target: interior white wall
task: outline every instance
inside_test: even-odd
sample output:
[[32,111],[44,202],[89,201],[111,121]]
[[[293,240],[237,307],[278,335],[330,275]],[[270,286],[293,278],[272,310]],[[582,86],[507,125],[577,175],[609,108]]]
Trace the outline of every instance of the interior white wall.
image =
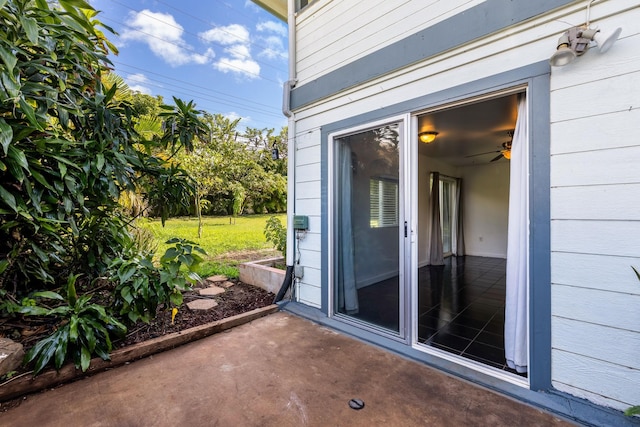
[[460,168],[461,176],[463,180],[463,221],[466,255],[506,258],[507,252],[509,181],[509,161],[501,160],[483,165],[471,166]]
[[428,231],[429,185],[431,172],[438,170],[441,174],[463,178],[463,223],[466,255],[506,258],[509,184],[509,162],[503,160],[483,165],[477,165],[465,167],[455,167],[451,165],[426,156],[420,156],[418,163],[418,266],[426,266],[428,261],[427,246],[429,240]]
[[394,276],[398,274],[399,254],[399,230],[398,225],[378,228],[371,228],[370,223],[370,179],[378,177],[380,170],[372,173],[367,170],[359,170],[352,178],[352,221],[354,244],[354,262],[357,288],[361,288],[378,282]]

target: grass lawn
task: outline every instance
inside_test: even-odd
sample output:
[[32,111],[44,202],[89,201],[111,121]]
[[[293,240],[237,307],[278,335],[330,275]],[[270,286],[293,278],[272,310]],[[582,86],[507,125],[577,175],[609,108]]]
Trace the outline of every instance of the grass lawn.
[[[197,218],[186,217],[174,218],[167,220],[164,228],[159,220],[140,219],[137,223],[139,227],[149,230],[154,236],[158,246],[156,253],[158,257],[163,254],[168,246],[165,242],[171,238],[178,237],[193,241],[205,250],[208,254],[204,261],[198,268],[198,273],[203,277],[218,274],[224,274],[230,277],[238,277],[237,264],[249,260],[248,252],[263,251],[268,254],[273,245],[265,239],[264,230],[266,222],[272,214],[265,215],[252,215],[233,218],[227,217],[203,217],[203,229],[202,238],[198,239],[198,222]],[[282,223],[286,225],[286,214],[276,214]]]

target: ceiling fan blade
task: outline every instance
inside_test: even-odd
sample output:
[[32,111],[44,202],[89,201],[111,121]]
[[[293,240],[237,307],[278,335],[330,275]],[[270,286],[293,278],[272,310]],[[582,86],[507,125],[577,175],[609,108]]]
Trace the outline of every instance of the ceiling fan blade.
[[490,162],[493,162],[498,160],[502,158],[503,157],[504,157],[502,153],[500,153],[500,154],[491,160]]
[[475,154],[466,156],[464,157],[467,158],[474,157],[489,154],[494,153],[498,153],[502,150],[496,150],[492,151],[480,153]]

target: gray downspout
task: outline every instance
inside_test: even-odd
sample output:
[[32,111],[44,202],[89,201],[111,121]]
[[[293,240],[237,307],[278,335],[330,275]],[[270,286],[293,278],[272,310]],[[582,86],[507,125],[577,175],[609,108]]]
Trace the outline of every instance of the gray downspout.
[[284,84],[283,91],[282,113],[288,118],[288,154],[287,177],[287,230],[286,263],[287,267],[284,281],[273,303],[275,303],[281,300],[284,296],[294,280],[294,249],[295,242],[293,224],[293,215],[295,212],[295,168],[296,148],[295,137],[296,133],[295,124],[295,117],[290,108],[290,96],[291,90],[295,85],[297,80],[296,71],[296,43],[295,0],[288,0],[288,58],[289,80]]

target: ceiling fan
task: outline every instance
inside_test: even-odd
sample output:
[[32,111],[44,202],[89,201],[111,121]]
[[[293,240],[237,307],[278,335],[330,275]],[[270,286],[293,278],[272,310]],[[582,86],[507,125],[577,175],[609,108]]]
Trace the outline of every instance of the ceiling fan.
[[500,153],[489,162],[493,162],[499,160],[504,157],[505,159],[510,160],[511,156],[512,139],[513,137],[514,131],[512,130],[507,132],[511,139],[502,143],[502,149],[495,150],[466,156],[467,158],[472,157],[495,153]]

